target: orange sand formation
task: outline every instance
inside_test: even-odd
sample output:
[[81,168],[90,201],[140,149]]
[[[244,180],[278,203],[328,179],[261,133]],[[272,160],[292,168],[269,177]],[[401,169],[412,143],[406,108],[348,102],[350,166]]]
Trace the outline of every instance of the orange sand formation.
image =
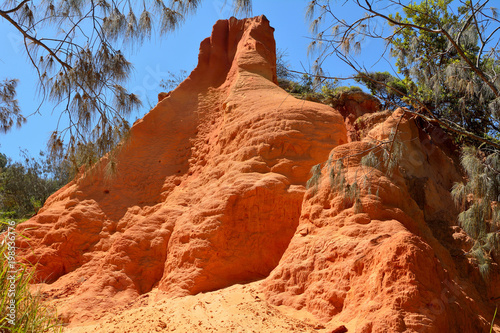
[[[378,110],[380,103],[365,94],[349,95],[338,110],[316,103],[296,99],[277,86],[274,32],[265,16],[250,19],[217,21],[211,36],[201,43],[198,67],[171,94],[162,94],[158,105],[132,127],[129,139],[112,154],[119,167],[115,175],[106,172],[110,156],[104,157],[95,167],[51,196],[37,215],[18,227],[30,240],[20,244],[23,257],[38,264],[39,287],[49,303],[56,305],[70,332],[134,332],[138,331],[219,332],[296,332],[329,331],[370,332],[475,332],[488,329],[500,291],[497,265],[488,285],[482,280],[473,264],[465,256],[472,243],[455,224],[456,215],[449,192],[453,182],[461,180],[455,153],[442,132],[399,111],[392,113]],[[376,144],[391,137],[396,128],[404,148],[402,160],[392,175],[360,165],[360,159]],[[329,166],[342,158],[348,183],[364,181],[356,206],[330,185]],[[311,167],[322,162],[322,176],[317,186],[305,191]]]

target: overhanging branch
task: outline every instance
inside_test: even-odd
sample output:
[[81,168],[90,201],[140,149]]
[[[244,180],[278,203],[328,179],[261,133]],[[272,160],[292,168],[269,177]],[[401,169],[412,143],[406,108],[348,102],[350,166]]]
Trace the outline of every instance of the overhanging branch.
[[49,54],[67,70],[72,69],[72,67],[68,64],[59,58],[52,49],[42,42],[36,38],[27,33],[17,22],[10,17],[7,13],[0,11],[0,16],[4,18],[10,23],[27,39],[40,46],[46,50]]
[[[390,86],[383,82],[375,80],[368,76],[364,76],[369,80],[377,84],[382,85],[398,94],[400,96],[408,99],[420,106],[421,109],[426,111],[430,116],[425,116],[424,114],[406,109],[404,110],[429,122],[434,122],[447,129],[462,136],[468,137],[473,140],[481,142],[491,146],[497,149],[500,149],[500,144],[476,135],[464,129],[454,122],[448,120],[444,121],[440,119],[423,103],[419,100],[406,94],[395,88]],[[344,78],[326,76],[291,70],[293,73],[310,75],[321,79],[330,80],[343,80],[354,79],[354,77],[342,77]],[[351,65],[353,69],[360,73],[355,67]]]

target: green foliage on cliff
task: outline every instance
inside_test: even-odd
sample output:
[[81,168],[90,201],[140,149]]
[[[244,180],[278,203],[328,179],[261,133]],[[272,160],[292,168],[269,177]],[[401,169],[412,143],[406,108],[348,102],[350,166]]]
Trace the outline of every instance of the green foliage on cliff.
[[[459,4],[451,0],[426,0],[403,7],[401,12],[388,16],[396,23],[388,22],[396,29],[391,41],[391,51],[396,60],[397,71],[404,76],[403,81],[410,97],[427,106],[437,117],[449,120],[480,136],[491,134],[496,137],[500,134],[499,119],[500,86],[498,50],[498,45],[491,36],[499,22],[494,11],[485,8],[487,2],[481,1],[476,2],[466,1]],[[458,6],[457,10],[453,11],[451,6]]]
[[[348,19],[336,17],[333,1],[325,0],[310,1],[307,14],[311,21],[311,29],[315,35],[310,49],[318,52],[316,72],[321,75],[325,57],[335,55],[355,72],[353,77],[367,86],[370,91],[385,100],[386,104],[405,107],[438,124],[454,135],[467,137],[480,143],[487,143],[499,149],[500,127],[500,64],[498,39],[500,34],[498,13],[486,0],[478,1],[429,0],[421,1],[386,1],[378,0],[345,2],[344,6],[352,6],[365,11],[365,15]],[[387,55],[391,55],[396,69],[394,73],[366,71],[367,66],[357,62],[356,56],[366,40],[379,40],[386,45],[374,59],[377,63]]]
[[500,156],[498,151],[487,155],[475,148],[469,147],[462,150],[461,163],[468,177],[467,183],[456,183],[453,188],[452,195],[456,203],[460,207],[461,212],[458,218],[459,224],[467,233],[471,237],[476,241],[469,253],[477,262],[481,273],[484,277],[487,277],[490,269],[491,261],[495,259],[500,259]]

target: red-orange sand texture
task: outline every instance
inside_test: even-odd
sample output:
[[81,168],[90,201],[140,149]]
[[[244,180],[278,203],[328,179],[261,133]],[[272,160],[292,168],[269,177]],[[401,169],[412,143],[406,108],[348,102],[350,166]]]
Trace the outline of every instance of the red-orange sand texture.
[[[363,93],[350,94],[337,109],[322,104],[296,99],[277,86],[275,43],[269,21],[263,16],[250,19],[217,21],[210,36],[201,43],[198,65],[191,75],[132,127],[129,137],[113,154],[51,196],[38,214],[17,228],[30,240],[20,243],[19,255],[38,265],[39,290],[74,332],[333,332],[488,332],[500,291],[498,267],[495,263],[488,283],[482,279],[472,261],[465,256],[473,243],[456,224],[456,212],[449,191],[454,182],[463,180],[457,162],[458,153],[440,130],[399,110],[392,113],[380,110],[380,102]],[[397,129],[403,155],[392,175],[361,165],[360,160],[375,145],[390,138]],[[330,169],[341,157],[347,182],[360,184],[359,202],[346,201],[343,191],[331,186]],[[322,175],[317,185],[306,191],[311,168],[321,162]],[[110,159],[116,162],[117,172],[108,172]],[[500,332],[498,319],[495,331]]]

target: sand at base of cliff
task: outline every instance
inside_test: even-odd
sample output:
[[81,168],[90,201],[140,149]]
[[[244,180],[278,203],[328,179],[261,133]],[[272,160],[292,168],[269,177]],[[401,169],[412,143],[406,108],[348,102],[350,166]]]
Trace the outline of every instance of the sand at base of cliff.
[[159,298],[155,290],[142,296],[131,308],[120,313],[109,314],[97,323],[90,325],[64,328],[64,333],[98,332],[102,333],[141,332],[253,332],[326,332],[325,328],[309,313],[282,306],[277,307],[267,303],[259,291],[260,281],[244,285],[235,285],[221,290],[194,295],[169,299],[153,300]]

